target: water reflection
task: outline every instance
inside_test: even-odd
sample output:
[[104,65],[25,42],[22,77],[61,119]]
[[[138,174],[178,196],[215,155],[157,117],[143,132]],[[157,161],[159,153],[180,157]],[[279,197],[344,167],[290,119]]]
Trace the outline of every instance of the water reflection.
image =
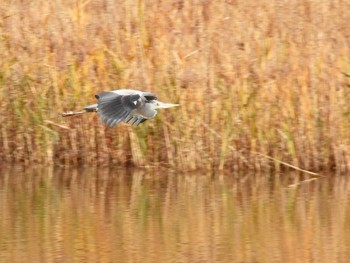
[[295,176],[281,176],[277,181],[268,176],[210,176],[198,174],[176,174],[165,171],[157,174],[142,171],[94,170],[72,170],[32,169],[28,171],[9,169],[0,172],[0,262],[236,262],[240,263],[267,262],[350,262],[350,219],[349,202],[350,184],[346,177],[336,177],[314,181],[295,188],[286,187]]

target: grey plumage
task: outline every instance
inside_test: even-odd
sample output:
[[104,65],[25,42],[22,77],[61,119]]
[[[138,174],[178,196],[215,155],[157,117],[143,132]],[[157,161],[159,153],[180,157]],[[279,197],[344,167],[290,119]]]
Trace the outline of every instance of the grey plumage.
[[[94,104],[84,107],[85,112],[97,112],[101,121],[110,127],[114,127],[121,122],[125,122],[137,126],[149,119],[154,118],[157,114],[157,109],[162,108],[167,108],[179,105],[177,104],[164,103],[157,100],[157,96],[155,94],[148,92],[144,92],[136,90],[115,90],[101,93],[95,95],[98,104]],[[73,112],[63,114],[63,116],[71,116],[75,114]]]

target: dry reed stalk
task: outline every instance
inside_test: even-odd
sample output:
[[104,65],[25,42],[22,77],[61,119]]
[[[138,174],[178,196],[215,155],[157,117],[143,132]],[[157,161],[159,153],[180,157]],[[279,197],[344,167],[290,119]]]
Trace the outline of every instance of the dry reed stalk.
[[[349,4],[341,1],[336,6],[324,1],[292,2],[282,5],[277,1],[220,1],[150,2],[129,0],[104,3],[100,0],[74,3],[70,1],[50,2],[36,0],[26,3],[19,1],[5,1],[0,8],[0,52],[2,56],[0,71],[1,159],[5,161],[83,164],[107,164],[111,162],[124,166],[133,161],[137,165],[158,165],[166,163],[181,170],[200,169],[269,169],[272,165],[270,161],[248,153],[255,151],[292,165],[310,170],[335,169],[339,171],[350,171],[349,76],[349,28],[346,23],[350,19]],[[181,107],[144,124],[148,128],[138,127],[128,143],[129,131],[122,126],[108,133],[93,116],[79,116],[82,120],[56,119],[59,112],[80,108],[95,101],[93,95],[100,91],[126,87],[155,91],[162,100],[179,102]],[[215,136],[205,125],[221,136]],[[58,126],[67,126],[69,130],[62,129]],[[280,164],[274,162],[277,170]]]

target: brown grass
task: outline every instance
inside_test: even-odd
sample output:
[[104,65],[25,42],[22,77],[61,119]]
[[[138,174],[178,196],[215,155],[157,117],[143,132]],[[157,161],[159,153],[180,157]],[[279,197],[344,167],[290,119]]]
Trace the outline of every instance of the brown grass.
[[[0,158],[5,162],[80,164],[101,164],[149,166],[168,165],[181,170],[198,169],[256,169],[279,168],[279,163],[260,156],[257,152],[305,169],[316,170],[332,168],[342,172],[350,169],[350,79],[342,73],[350,74],[350,5],[348,1],[238,1],[199,1],[104,1],[100,0],[82,1],[5,0],[0,7],[0,122]],[[181,108],[161,111],[157,118],[137,128],[121,125],[114,129],[104,128],[94,114],[68,119],[59,118],[59,114],[66,110],[79,110],[84,106],[95,101],[93,96],[96,92],[124,87],[136,88],[155,92],[161,100],[181,104]]]

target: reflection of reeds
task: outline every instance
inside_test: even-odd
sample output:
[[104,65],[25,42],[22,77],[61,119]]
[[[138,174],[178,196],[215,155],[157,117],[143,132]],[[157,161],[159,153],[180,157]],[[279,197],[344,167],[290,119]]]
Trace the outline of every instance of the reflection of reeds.
[[34,169],[30,172],[1,171],[0,176],[0,252],[3,262],[262,262],[348,262],[350,257],[349,201],[350,184],[343,176],[311,182],[293,189],[286,188],[296,176],[286,174],[279,180],[273,181],[270,177],[249,175],[235,178],[231,176],[215,177],[197,174],[166,174],[152,175],[141,172],[131,172],[103,169],[94,170],[52,171]]
[[[335,5],[322,0],[293,2],[263,1],[117,1],[50,1],[37,0],[33,1],[6,1],[0,7],[0,149],[1,160],[24,162],[48,162],[68,164],[109,164],[151,166],[166,164],[179,169],[264,169],[273,165],[269,160],[253,153],[257,152],[305,169],[335,168],[340,171],[348,170],[350,163],[349,79],[342,72],[349,73],[349,5],[343,1]],[[161,112],[156,119],[131,130],[123,124],[115,129],[105,129],[92,114],[65,119],[58,117],[65,110],[79,110],[88,103],[94,103],[94,94],[100,91],[124,87],[138,88],[155,92],[161,100],[181,103],[181,108]]]

